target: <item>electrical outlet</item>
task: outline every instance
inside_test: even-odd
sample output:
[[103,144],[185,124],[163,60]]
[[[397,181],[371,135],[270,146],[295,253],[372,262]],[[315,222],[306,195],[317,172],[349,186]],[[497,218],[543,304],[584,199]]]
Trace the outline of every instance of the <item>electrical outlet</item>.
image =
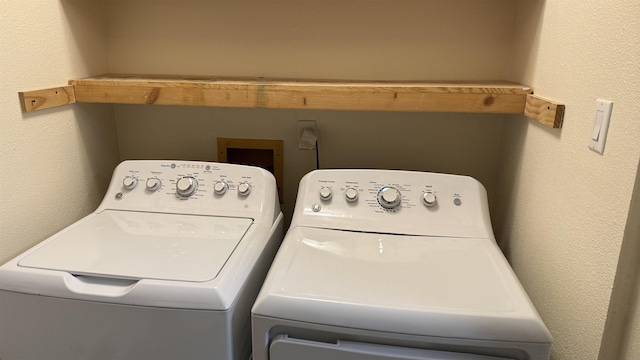
[[299,149],[310,150],[315,149],[315,142],[317,138],[316,121],[314,120],[298,120],[297,123],[298,136],[299,144]]

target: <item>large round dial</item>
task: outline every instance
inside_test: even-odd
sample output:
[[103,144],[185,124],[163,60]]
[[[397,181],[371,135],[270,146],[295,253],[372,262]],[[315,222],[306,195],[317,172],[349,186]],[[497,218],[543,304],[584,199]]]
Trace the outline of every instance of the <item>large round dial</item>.
[[215,194],[220,195],[221,195],[225,194],[228,189],[228,185],[225,181],[221,180],[220,181],[216,181],[214,184],[214,190]]
[[196,191],[198,187],[198,180],[191,176],[185,176],[178,179],[176,183],[176,190],[177,194],[183,197],[189,197],[193,195]]
[[402,200],[402,195],[399,190],[394,187],[390,186],[383,186],[379,191],[377,196],[379,204],[383,207],[387,209],[395,209],[401,204]]
[[138,179],[134,176],[126,176],[123,180],[123,187],[127,190],[131,190],[135,188],[138,182]]
[[247,182],[243,182],[238,185],[238,194],[242,196],[246,196],[250,194],[252,188],[250,184]]

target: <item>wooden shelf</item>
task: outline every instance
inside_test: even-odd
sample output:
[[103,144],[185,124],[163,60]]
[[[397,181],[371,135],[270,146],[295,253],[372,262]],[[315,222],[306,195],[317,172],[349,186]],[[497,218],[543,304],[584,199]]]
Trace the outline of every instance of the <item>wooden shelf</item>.
[[[65,91],[70,94],[68,103],[78,102],[83,103],[145,104],[280,109],[308,109],[386,111],[441,112],[524,114],[527,106],[531,109],[528,116],[537,120],[556,118],[555,108],[562,105],[532,96],[533,90],[526,86],[505,81],[467,82],[385,81],[303,80],[248,78],[127,75],[105,75],[68,81],[73,91]],[[65,87],[19,93],[26,112],[61,105],[60,89],[68,89]]]
[[505,82],[467,83],[395,82],[301,80],[246,78],[187,77],[107,75],[78,80],[70,80],[69,85],[73,85],[77,102],[206,106],[225,107],[285,109],[320,109],[343,110],[458,112],[523,113],[527,95],[532,90],[524,86]]

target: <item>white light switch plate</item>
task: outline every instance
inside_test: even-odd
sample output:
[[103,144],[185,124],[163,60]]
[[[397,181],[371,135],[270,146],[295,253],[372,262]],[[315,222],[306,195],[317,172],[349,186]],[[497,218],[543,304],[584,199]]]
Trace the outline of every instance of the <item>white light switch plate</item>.
[[612,110],[613,102],[611,101],[600,99],[596,99],[596,109],[588,146],[590,149],[598,153],[603,154],[605,144]]

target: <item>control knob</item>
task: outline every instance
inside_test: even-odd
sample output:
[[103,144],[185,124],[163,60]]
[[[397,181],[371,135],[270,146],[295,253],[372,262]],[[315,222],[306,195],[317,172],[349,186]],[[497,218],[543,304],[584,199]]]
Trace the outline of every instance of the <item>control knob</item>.
[[353,202],[357,201],[358,197],[358,193],[357,189],[353,188],[347,188],[345,191],[344,195],[346,200],[349,202]]
[[185,176],[178,179],[176,183],[176,190],[177,194],[183,197],[189,197],[193,195],[196,191],[198,187],[198,182],[194,177],[190,176]]
[[377,196],[379,204],[386,209],[395,209],[401,204],[402,200],[402,196],[399,190],[394,187],[388,186],[383,186],[379,191]]
[[238,185],[238,194],[241,196],[247,196],[250,194],[252,187],[248,182],[243,182]]
[[220,195],[221,195],[225,194],[228,189],[228,184],[224,181],[220,180],[222,181],[216,181],[214,184],[214,190],[215,194]]
[[319,195],[321,199],[321,200],[326,201],[330,200],[332,197],[332,190],[331,188],[327,186],[322,186],[319,192]]
[[123,180],[123,186],[126,190],[130,190],[134,189],[137,186],[138,180],[135,176],[126,176]]
[[148,178],[146,182],[146,186],[147,190],[152,192],[156,191],[160,188],[162,183],[160,179],[156,177],[151,177],[153,178]]
[[437,199],[436,195],[432,192],[431,191],[427,191],[422,194],[422,201],[424,205],[428,207],[432,207],[436,205],[437,203]]

